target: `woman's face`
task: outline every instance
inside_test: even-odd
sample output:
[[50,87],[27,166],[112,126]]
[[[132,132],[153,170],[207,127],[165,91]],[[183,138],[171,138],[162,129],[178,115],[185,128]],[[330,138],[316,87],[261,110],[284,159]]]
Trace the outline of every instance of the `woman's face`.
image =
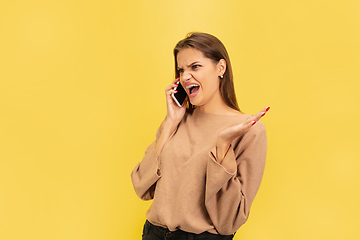
[[203,53],[196,49],[192,48],[186,48],[179,51],[177,57],[178,68],[180,75],[180,82],[186,91],[189,97],[191,104],[200,107],[204,106],[212,102],[217,100],[220,95],[219,88],[219,77],[223,74],[221,71],[220,62],[217,64],[212,60],[204,56]]

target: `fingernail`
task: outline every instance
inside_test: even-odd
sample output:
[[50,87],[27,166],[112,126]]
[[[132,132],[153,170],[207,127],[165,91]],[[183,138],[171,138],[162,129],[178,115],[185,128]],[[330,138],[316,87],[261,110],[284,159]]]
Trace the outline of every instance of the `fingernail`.
[[176,90],[175,90],[174,89],[175,93],[179,92]]
[[265,112],[260,116],[264,116],[266,113]]
[[178,80],[180,78],[178,77],[175,79]]
[[257,122],[255,121],[251,124],[253,125]]
[[177,82],[174,84],[179,85],[179,83]]
[[267,107],[266,110],[267,111],[271,108],[269,107]]

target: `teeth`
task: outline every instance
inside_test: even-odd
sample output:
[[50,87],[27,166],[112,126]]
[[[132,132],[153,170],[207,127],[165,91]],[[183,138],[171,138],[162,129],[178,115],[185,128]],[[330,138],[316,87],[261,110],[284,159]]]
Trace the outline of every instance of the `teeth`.
[[187,89],[194,87],[196,87],[200,85],[193,84],[191,85],[186,86]]

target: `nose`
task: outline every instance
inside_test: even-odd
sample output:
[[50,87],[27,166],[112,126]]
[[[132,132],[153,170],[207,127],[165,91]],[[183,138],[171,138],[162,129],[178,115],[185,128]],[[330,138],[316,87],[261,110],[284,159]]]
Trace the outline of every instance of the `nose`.
[[185,70],[181,76],[182,83],[183,81],[184,83],[190,80],[192,76],[189,72],[186,71]]

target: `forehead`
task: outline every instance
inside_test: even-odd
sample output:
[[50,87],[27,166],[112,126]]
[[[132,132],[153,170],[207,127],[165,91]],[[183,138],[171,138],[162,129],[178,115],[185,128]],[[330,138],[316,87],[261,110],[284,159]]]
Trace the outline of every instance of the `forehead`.
[[198,50],[194,48],[186,48],[181,50],[180,50],[177,55],[177,58],[178,66],[186,66],[194,62],[199,61],[206,61],[206,59],[201,51]]

